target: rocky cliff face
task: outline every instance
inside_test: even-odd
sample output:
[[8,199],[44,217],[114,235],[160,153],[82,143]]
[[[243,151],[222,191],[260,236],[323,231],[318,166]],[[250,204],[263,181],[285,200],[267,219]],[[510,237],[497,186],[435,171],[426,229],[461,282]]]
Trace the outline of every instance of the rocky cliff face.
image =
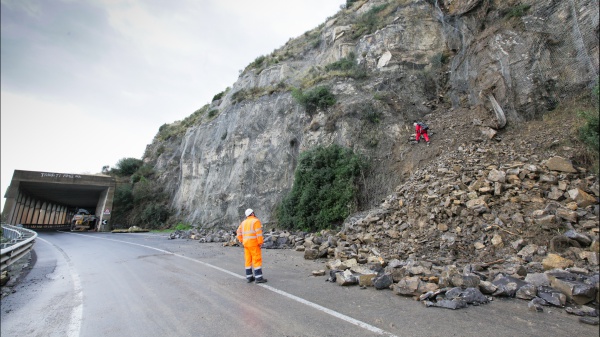
[[[412,0],[356,1],[351,7],[340,11],[327,22],[248,66],[228,91],[192,116],[193,123],[178,122],[167,127],[184,131],[166,137],[160,132],[147,148],[144,160],[154,166],[169,195],[177,216],[191,223],[228,228],[238,225],[246,208],[252,207],[266,224],[272,221],[274,208],[293,184],[293,173],[300,153],[317,145],[340,144],[366,156],[373,165],[364,181],[360,202],[363,209],[377,205],[424,162],[434,160],[439,152],[418,150],[407,142],[412,130],[412,119],[425,120],[432,128],[434,135],[433,147],[440,151],[456,151],[461,143],[451,140],[436,144],[435,135],[453,126],[453,134],[472,136],[473,125],[459,120],[478,118],[482,129],[490,132],[544,115],[569,95],[595,82],[598,77],[598,2],[594,0],[542,1],[455,0],[426,1]],[[338,99],[335,106],[309,114],[292,98],[291,88],[309,89],[319,85],[327,85]],[[329,71],[327,65],[344,59],[354,60],[357,73]],[[449,110],[465,112],[457,119],[441,119]],[[369,114],[376,114],[376,120],[369,118]]]

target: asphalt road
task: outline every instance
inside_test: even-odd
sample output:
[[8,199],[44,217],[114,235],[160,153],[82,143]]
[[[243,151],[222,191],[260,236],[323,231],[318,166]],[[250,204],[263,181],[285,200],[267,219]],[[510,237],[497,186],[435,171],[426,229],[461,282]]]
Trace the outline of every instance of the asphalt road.
[[548,308],[542,313],[528,312],[526,300],[496,300],[488,304],[454,311],[440,308],[429,308],[411,299],[394,295],[392,291],[343,287],[325,282],[326,277],[312,277],[311,271],[325,268],[324,263],[304,260],[302,254],[291,250],[263,250],[263,268],[268,284],[246,284],[243,273],[243,250],[236,247],[224,247],[217,243],[202,244],[192,240],[168,240],[166,234],[141,233],[133,234],[52,232],[40,233],[34,249],[36,260],[34,266],[16,287],[16,292],[1,300],[1,337],[34,336],[89,337],[102,336],[394,336],[598,336],[597,327],[579,323],[577,317],[566,314],[562,309]]

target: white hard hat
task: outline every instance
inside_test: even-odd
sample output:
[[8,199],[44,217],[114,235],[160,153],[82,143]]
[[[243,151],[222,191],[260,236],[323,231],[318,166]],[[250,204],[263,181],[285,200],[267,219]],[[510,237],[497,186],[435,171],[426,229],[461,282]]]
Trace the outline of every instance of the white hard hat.
[[246,210],[245,213],[246,216],[250,216],[254,211],[253,210],[249,208],[249,209]]

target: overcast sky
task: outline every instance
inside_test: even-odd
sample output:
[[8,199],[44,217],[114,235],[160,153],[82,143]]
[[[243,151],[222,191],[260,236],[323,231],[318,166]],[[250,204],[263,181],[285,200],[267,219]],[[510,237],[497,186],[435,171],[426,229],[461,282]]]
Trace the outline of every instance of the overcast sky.
[[266,55],[285,44],[288,40],[316,27],[338,12],[345,0],[171,0],[1,0],[1,190],[3,198],[15,170],[89,174],[99,173],[104,165],[114,166],[119,159],[129,157],[142,158],[146,145],[150,143],[161,125],[183,119],[212,100],[214,95],[233,85],[240,71],[260,55]]

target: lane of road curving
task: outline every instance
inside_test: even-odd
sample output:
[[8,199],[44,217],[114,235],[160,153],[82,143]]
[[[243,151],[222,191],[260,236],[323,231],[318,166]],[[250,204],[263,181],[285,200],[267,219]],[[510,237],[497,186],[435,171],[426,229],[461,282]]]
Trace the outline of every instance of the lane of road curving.
[[132,234],[55,232],[41,233],[34,249],[38,258],[32,270],[24,279],[15,293],[2,300],[2,336],[13,336],[234,336],[245,335],[300,336],[429,336],[433,335],[490,336],[559,336],[566,335],[597,336],[596,328],[578,323],[576,317],[567,315],[560,309],[552,309],[542,313],[528,312],[526,302],[518,300],[495,301],[487,305],[454,311],[437,308],[428,308],[410,299],[396,296],[391,291],[339,286],[324,282],[326,277],[310,277],[311,270],[324,269],[324,263],[303,260],[302,254],[291,250],[264,250],[264,269],[268,284],[246,284],[243,274],[243,252],[240,248],[224,247],[219,243],[202,244],[192,240],[168,240],[165,234],[144,233]]

